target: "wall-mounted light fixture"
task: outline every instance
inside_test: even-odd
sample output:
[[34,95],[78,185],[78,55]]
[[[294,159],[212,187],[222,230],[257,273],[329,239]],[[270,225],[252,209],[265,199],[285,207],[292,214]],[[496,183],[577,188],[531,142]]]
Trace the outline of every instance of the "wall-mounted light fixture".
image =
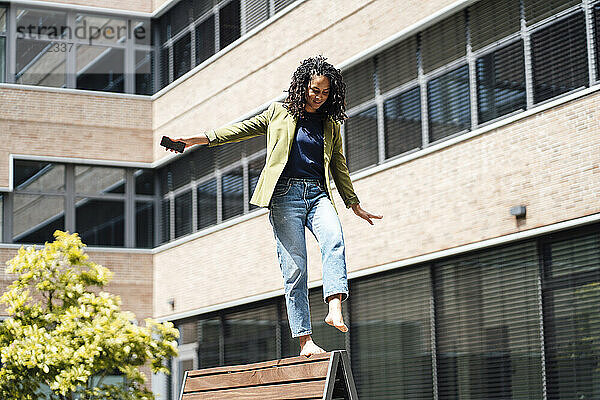
[[175,309],[175,302],[174,298],[169,298],[167,302],[170,306],[172,311],[173,310]]
[[526,206],[524,205],[520,205],[518,206],[514,206],[510,208],[510,215],[514,216],[517,218],[525,218],[526,214]]

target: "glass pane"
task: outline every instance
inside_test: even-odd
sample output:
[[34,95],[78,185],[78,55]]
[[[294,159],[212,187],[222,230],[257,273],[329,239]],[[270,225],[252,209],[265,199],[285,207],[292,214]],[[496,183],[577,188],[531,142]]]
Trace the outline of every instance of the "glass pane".
[[83,89],[116,92],[124,92],[124,49],[113,48],[102,46],[77,45],[77,89]]
[[170,211],[170,199],[163,199],[161,203],[161,213],[160,230],[161,244],[169,241],[171,236],[170,231],[171,212]]
[[[249,194],[251,199],[254,192],[258,182],[260,175],[265,164],[265,158],[264,156],[260,158],[249,163],[248,167],[249,181]],[[250,204],[250,209],[254,209],[259,207],[252,204]]]
[[7,9],[3,7],[0,7],[0,32],[5,32],[6,30],[6,25]]
[[46,241],[54,241],[53,234],[56,229],[65,230],[64,217],[64,196],[36,195],[15,194],[13,206],[13,243],[35,243],[42,244]]
[[224,336],[225,358],[225,365],[243,364],[273,359],[277,358],[276,330],[278,323],[277,309],[274,304],[262,307],[257,307],[251,310],[225,314]]
[[190,321],[192,322],[180,323],[176,326],[180,333],[179,342],[180,345],[192,343],[196,343],[198,340],[198,330],[197,321]]
[[77,193],[97,195],[109,193],[124,193],[125,181],[125,169],[121,168],[107,167],[85,166],[77,165],[75,168],[75,189]]
[[154,248],[154,204],[151,202],[136,202],[136,242],[135,246],[138,248]]
[[198,225],[198,229],[202,229],[217,224],[217,183],[215,178],[198,185],[197,192]]
[[192,4],[194,20],[202,16],[208,12],[212,10],[214,4],[216,4],[216,0],[192,0]]
[[240,21],[240,0],[233,0],[219,10],[219,18],[220,50],[232,43],[240,37],[241,30]]
[[214,54],[215,54],[215,26],[214,28],[215,21],[214,16],[210,16],[209,18],[198,25],[195,30],[196,40],[196,65],[200,64]]
[[419,268],[386,275],[361,279],[352,285],[351,328],[352,368],[360,398],[371,399],[432,399],[433,395],[430,314],[431,280],[428,268]]
[[533,33],[531,37],[533,71],[534,79],[534,101],[537,103],[578,88],[589,86],[586,30],[583,12],[580,12]]
[[173,47],[174,53],[174,81],[180,77],[186,73],[191,69],[191,34],[187,34],[176,41]]
[[153,170],[141,170],[141,169],[134,172],[135,182],[135,191],[137,195],[155,195],[155,176]]
[[77,14],[75,18],[75,34],[78,39],[83,39],[93,46],[100,44],[110,44],[125,43],[128,35],[127,20],[107,16],[83,14]]
[[16,12],[16,32],[21,32],[31,39],[46,36],[52,38],[67,37],[71,33],[67,26],[67,13],[48,9],[30,9],[18,8]]
[[429,131],[430,141],[433,142],[458,132],[469,129],[471,121],[470,114],[469,79],[468,70],[466,65],[432,80],[428,84]]
[[[193,360],[194,359],[189,359],[187,360],[183,360],[179,361],[178,367],[179,373],[178,388],[181,388],[180,387],[183,383],[184,376],[186,371],[192,370],[194,369]],[[179,389],[178,392],[180,391]]]
[[153,68],[154,62],[153,51],[149,50],[135,51],[135,83],[136,87],[135,92],[137,94],[149,95],[153,94]]
[[240,167],[226,173],[222,175],[222,203],[223,207],[222,214],[224,220],[243,214],[244,208],[243,190],[244,186],[243,181],[243,169]]
[[171,28],[171,37],[175,36],[181,31],[188,28],[189,24],[193,21],[192,9],[189,1],[183,1],[179,0],[167,13],[169,20],[169,24]]
[[124,246],[124,201],[112,200],[101,200],[82,198],[76,198],[76,230],[84,243],[91,246],[116,246],[120,247]]
[[478,101],[478,113],[480,122],[486,122],[520,109],[524,110],[526,106],[525,72],[523,51],[523,42],[519,41],[479,58],[476,63],[477,73]]
[[594,30],[596,34],[594,40],[595,44],[595,48],[596,70],[597,76],[600,76],[600,3],[594,6]]
[[5,42],[6,44],[6,38],[4,37],[0,37],[0,82],[5,82],[6,80],[6,47]]
[[422,144],[421,125],[421,109],[420,90],[418,87],[388,100],[384,103],[385,126],[385,139],[386,159],[414,149],[420,148]]
[[346,149],[345,154],[348,166],[350,172],[354,172],[378,163],[378,148],[377,113],[376,107],[371,108],[356,115],[352,115],[345,123],[345,141]]
[[64,192],[65,188],[65,167],[64,165],[45,162],[41,161],[15,160],[14,165],[14,187],[16,191],[54,192]]
[[53,87],[66,87],[66,64],[67,52],[72,50],[72,45],[64,43],[49,41],[26,39],[17,39],[16,50],[16,82],[20,84],[39,85]]
[[170,69],[169,64],[170,51],[170,47],[164,47],[160,49],[160,66],[159,64],[160,72],[160,81],[161,89],[167,86],[170,82],[170,77],[169,73]]
[[131,34],[136,44],[143,45],[152,45],[153,43],[152,39],[151,22],[148,18],[143,20],[131,20]]
[[551,264],[549,271],[552,278],[562,277],[577,274],[584,272],[596,271],[600,269],[600,234],[581,237],[573,238],[550,244],[551,258]]
[[192,233],[192,192],[188,191],[175,197],[175,238],[177,238]]
[[199,368],[206,368],[218,366],[220,365],[220,356],[221,320],[218,316],[214,318],[206,319],[201,319],[198,323],[199,358]]

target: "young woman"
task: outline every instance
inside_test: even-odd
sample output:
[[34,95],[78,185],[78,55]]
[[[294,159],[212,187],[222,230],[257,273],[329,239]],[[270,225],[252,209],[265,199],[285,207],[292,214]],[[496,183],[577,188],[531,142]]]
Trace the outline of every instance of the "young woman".
[[255,205],[269,208],[269,218],[275,237],[277,253],[283,277],[288,317],[292,337],[299,337],[302,356],[325,352],[313,342],[308,297],[305,227],[309,228],[317,240],[321,251],[323,276],[323,297],[329,309],[325,322],[343,332],[349,331],[343,320],[341,303],[348,297],[348,289],[344,241],[341,224],[334,206],[329,176],[330,169],[337,189],[347,208],[351,208],[355,214],[373,225],[372,219],[381,219],[382,215],[374,215],[362,209],[352,185],[342,147],[339,124],[347,117],[345,113],[345,87],[340,70],[325,61],[325,57],[317,56],[302,61],[294,73],[285,102],[271,104],[266,111],[252,118],[193,137],[173,139],[185,143],[187,147],[197,144],[221,145],[265,134],[267,151],[265,164],[250,202]]

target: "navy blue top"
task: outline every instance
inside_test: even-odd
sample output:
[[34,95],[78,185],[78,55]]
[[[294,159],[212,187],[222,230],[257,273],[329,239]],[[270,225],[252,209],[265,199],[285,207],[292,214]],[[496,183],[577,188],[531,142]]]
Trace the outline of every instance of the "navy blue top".
[[324,181],[324,113],[312,113],[304,112],[302,117],[297,120],[296,133],[291,149],[287,163],[282,173],[283,177],[312,178],[316,178]]

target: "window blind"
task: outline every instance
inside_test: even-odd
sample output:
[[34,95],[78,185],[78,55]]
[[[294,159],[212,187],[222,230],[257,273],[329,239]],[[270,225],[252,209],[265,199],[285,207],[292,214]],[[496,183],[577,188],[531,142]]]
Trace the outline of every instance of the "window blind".
[[197,190],[197,223],[198,229],[203,229],[217,223],[217,188],[216,179],[213,178],[198,185]]
[[[248,163],[248,173],[249,177],[248,184],[248,191],[250,198],[254,192],[258,182],[261,172],[265,165],[265,158],[264,156]],[[250,203],[250,209],[258,208],[258,207]]]
[[578,12],[535,31],[531,36],[532,58],[534,81],[534,101],[538,103],[575,89],[588,86],[589,82],[588,75],[588,65],[585,22],[583,12]]
[[377,62],[377,77],[381,94],[392,89],[417,78],[417,42],[416,37],[411,37],[385,50],[376,56]]
[[219,10],[219,25],[220,49],[224,48],[239,38],[241,33],[240,6],[240,0],[232,0]]
[[375,94],[374,79],[374,75],[375,69],[374,64],[374,60],[371,58],[367,60],[349,68],[348,70],[343,71],[343,78],[346,85],[346,97],[347,107],[351,108],[364,102],[374,98]]
[[278,314],[276,304],[269,304],[264,306],[256,307],[252,309],[226,313],[224,319],[224,353],[225,365],[243,364],[275,359],[277,358],[277,350],[276,333],[278,322]]
[[170,201],[168,198],[161,201],[161,223],[160,227],[161,229],[160,236],[160,240],[161,238],[160,244],[167,243],[170,239],[170,223],[171,219],[170,206]]
[[426,267],[417,267],[352,281],[351,294],[351,349],[353,373],[359,393],[360,398],[371,399],[433,399],[433,391],[430,324],[431,304],[431,290],[430,269]]
[[420,148],[422,144],[421,111],[420,87],[416,87],[412,89],[388,100],[384,104],[385,128],[385,150],[386,158],[390,158],[414,149]]
[[484,47],[520,30],[520,0],[484,0],[476,3],[469,8],[469,25],[472,49],[475,51]]
[[498,249],[484,251],[478,254],[461,256],[437,263],[434,267],[434,278],[436,313],[437,368],[439,399],[542,399],[542,377],[540,349],[540,322],[538,295],[538,256],[535,242],[527,242]]
[[345,153],[349,170],[352,172],[377,164],[378,160],[377,114],[376,107],[372,107],[367,110],[352,116],[345,121]]
[[173,48],[174,58],[174,80],[176,80],[180,77],[186,73],[191,70],[191,35],[187,32],[183,37],[179,38],[175,43]]
[[269,0],[255,0],[257,1],[245,2],[245,16],[246,32],[250,31],[261,23],[265,21],[269,18]]
[[213,14],[211,16],[196,26],[195,32],[196,62],[197,66],[210,57],[215,53],[215,18]]
[[192,233],[192,191],[187,191],[175,197],[175,239],[180,237]]
[[527,25],[532,25],[560,12],[570,7],[581,5],[581,0],[523,0],[525,18]]
[[519,40],[513,43],[498,49],[477,59],[476,64],[477,81],[478,113],[479,122],[483,123],[518,110],[526,110],[526,97],[525,74],[523,41]]
[[544,245],[544,273],[545,277],[544,294],[544,310],[547,388],[549,400],[574,398],[583,399],[595,399],[600,397],[600,372],[598,368],[600,361],[600,349],[598,345],[600,341],[600,292],[600,234],[596,232],[579,236],[567,235],[551,240]]
[[422,34],[421,52],[424,72],[428,73],[448,63],[466,56],[466,28],[464,12],[462,11],[424,30]]
[[274,0],[275,12],[275,13],[279,12],[289,5],[293,3],[297,0]]
[[467,65],[465,65],[432,80],[427,83],[428,95],[429,127],[429,140],[433,142],[464,130],[468,130],[471,125],[469,87],[469,73]]
[[197,334],[198,340],[198,368],[201,369],[213,367],[221,365],[221,346],[222,328],[221,319],[218,315],[214,317],[208,317],[199,319],[197,326],[198,328]]
[[222,174],[222,216],[224,220],[243,214],[244,210],[244,204],[243,189],[244,185],[243,176],[243,169],[240,167]]

